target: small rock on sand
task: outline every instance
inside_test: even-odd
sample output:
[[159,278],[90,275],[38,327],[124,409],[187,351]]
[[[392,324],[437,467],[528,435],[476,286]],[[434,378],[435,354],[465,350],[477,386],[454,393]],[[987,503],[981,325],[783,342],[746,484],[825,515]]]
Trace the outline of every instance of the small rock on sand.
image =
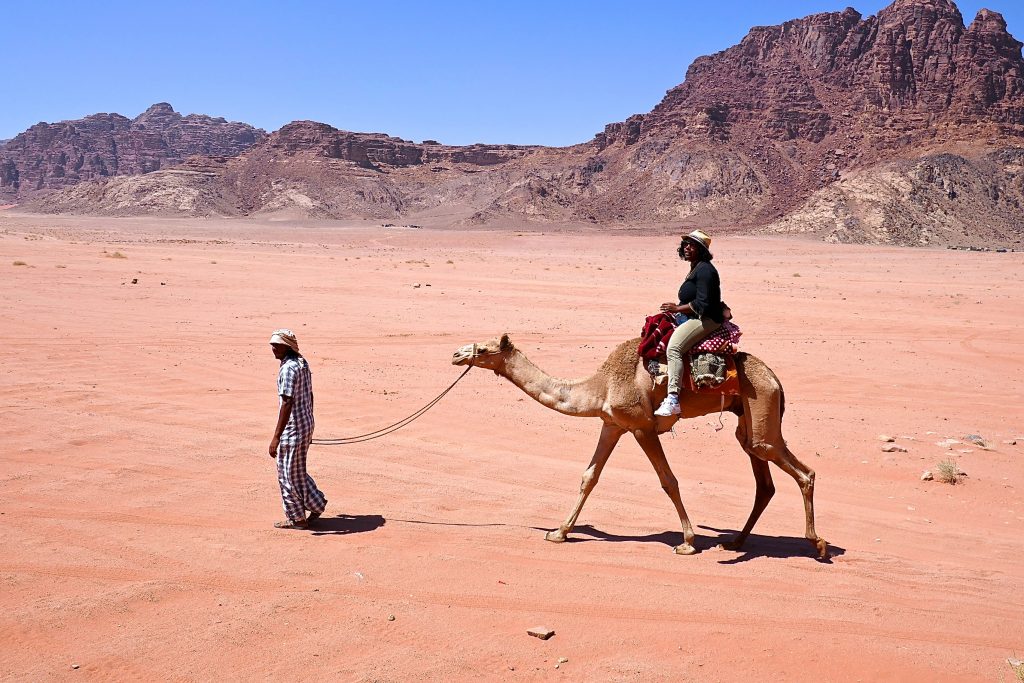
[[878,440],[884,442],[891,442],[895,441],[894,437],[889,436],[884,434],[880,434],[879,436],[878,434]]
[[1004,440],[1002,443],[1006,445],[1017,445],[1017,440],[1013,439],[1008,439],[1010,440]]
[[896,452],[905,453],[908,451],[905,447],[892,443],[887,443],[880,448],[884,452]]
[[527,633],[532,636],[542,640],[546,640],[550,638],[555,634],[554,630],[548,628],[543,626],[537,626],[527,630]]
[[933,481],[934,477],[931,471],[926,470],[922,474],[920,478],[923,481]]

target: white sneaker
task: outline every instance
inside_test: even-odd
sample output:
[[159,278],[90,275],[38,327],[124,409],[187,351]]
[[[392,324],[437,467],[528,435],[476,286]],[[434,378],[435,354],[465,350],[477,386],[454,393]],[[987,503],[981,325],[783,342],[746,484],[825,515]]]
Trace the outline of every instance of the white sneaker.
[[669,416],[680,415],[681,411],[677,396],[673,394],[668,394],[658,409],[653,413],[657,416],[665,417]]

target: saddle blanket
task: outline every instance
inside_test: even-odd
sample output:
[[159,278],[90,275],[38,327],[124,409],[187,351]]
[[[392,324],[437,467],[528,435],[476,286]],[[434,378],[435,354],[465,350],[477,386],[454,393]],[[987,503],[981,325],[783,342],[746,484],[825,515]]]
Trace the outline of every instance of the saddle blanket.
[[[738,376],[738,370],[733,355],[722,355],[726,366],[726,378],[724,382],[716,386],[699,387],[694,384],[691,365],[691,354],[687,354],[684,358],[683,374],[687,391],[698,394],[719,395],[731,396],[741,394]],[[646,368],[651,375],[656,385],[660,385],[667,382],[668,368],[666,364],[652,360],[646,363]]]

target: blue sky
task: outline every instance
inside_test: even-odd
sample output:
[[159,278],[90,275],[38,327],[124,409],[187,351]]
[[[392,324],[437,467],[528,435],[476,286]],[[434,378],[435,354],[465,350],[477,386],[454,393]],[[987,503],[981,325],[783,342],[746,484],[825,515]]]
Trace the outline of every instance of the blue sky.
[[[669,88],[681,83],[692,59],[735,45],[753,25],[772,24],[818,12],[838,11],[852,3],[828,0],[592,2],[559,1],[312,2],[113,2],[10,3],[0,11],[5,69],[0,85],[0,139],[11,137],[37,122],[78,118],[95,112],[117,112],[133,118],[154,102],[169,101],[181,113],[202,113],[247,122],[271,131],[294,119],[313,119],[347,130],[386,133],[417,141],[430,138],[449,144],[500,143],[567,145],[588,140],[605,125],[651,109]],[[983,5],[1003,14],[1013,35],[1024,39],[1024,4],[1019,0],[957,3],[968,24]],[[871,0],[852,5],[866,17],[888,4],[885,0]]]

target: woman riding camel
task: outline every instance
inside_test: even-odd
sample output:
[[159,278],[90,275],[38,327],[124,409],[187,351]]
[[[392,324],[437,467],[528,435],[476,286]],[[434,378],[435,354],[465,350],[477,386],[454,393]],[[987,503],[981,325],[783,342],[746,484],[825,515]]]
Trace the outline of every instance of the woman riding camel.
[[724,323],[724,316],[719,275],[717,270],[711,263],[713,256],[709,249],[712,239],[702,230],[695,230],[683,237],[678,250],[679,257],[692,265],[678,292],[678,304],[667,302],[661,305],[661,311],[675,315],[677,327],[672,334],[667,347],[669,386],[666,398],[655,412],[657,416],[680,415],[679,394],[684,354],[703,338],[717,330]]

